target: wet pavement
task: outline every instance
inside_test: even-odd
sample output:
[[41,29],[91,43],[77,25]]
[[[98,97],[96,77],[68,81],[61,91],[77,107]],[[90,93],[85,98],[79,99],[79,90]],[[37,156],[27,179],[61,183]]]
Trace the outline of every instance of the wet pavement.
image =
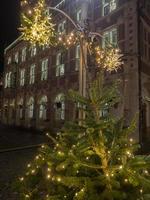
[[[19,200],[17,193],[12,190],[12,186],[16,179],[21,176],[24,172],[28,163],[33,159],[37,153],[38,147],[19,149],[20,147],[22,148],[28,146],[36,145],[41,144],[46,142],[46,138],[44,132],[43,134],[36,131],[27,130],[10,127],[5,127],[7,126],[0,125],[0,200]],[[19,148],[17,149],[14,151],[15,148]]]

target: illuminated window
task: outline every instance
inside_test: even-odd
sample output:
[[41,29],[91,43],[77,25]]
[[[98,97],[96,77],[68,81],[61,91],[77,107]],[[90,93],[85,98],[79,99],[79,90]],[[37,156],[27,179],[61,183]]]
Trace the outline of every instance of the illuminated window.
[[111,12],[116,9],[117,5],[116,0],[102,0],[102,12],[103,16],[105,16],[109,14]]
[[12,86],[12,72],[7,72],[9,73],[6,73],[5,77],[5,81],[4,86],[6,88],[8,88]]
[[65,67],[64,63],[63,62],[63,54],[64,53],[60,52],[56,55],[56,76],[63,76],[65,71],[64,67]]
[[6,73],[5,76],[5,80],[4,87],[7,88],[8,86],[8,79],[9,73]]
[[103,47],[104,48],[110,44],[114,46],[118,45],[117,44],[117,30],[118,29],[114,28],[108,31],[104,32],[103,37],[102,45]]
[[39,119],[46,120],[47,116],[47,96],[43,96],[40,100],[39,109]]
[[31,47],[31,57],[34,57],[36,55],[37,51],[37,50],[36,46],[32,46],[34,47]]
[[79,22],[81,22],[82,13],[81,9],[79,9],[76,14],[76,18],[77,22],[81,23]]
[[33,64],[32,66],[31,64],[30,71],[30,78],[29,83],[32,84],[35,82],[35,64]]
[[21,69],[20,72],[20,86],[24,86],[25,82],[25,69]]
[[10,56],[9,55],[7,63],[8,65],[11,64],[11,60],[12,60]]
[[26,61],[26,48],[25,46],[22,50],[22,54],[21,58],[22,62]]
[[58,24],[58,33],[61,34],[65,34],[66,32],[66,20],[62,21],[62,22]]
[[55,101],[55,119],[58,120],[64,120],[65,118],[65,102],[64,95],[62,94],[60,94],[56,96]]
[[28,118],[32,119],[34,115],[34,98],[32,97],[31,96],[27,104],[27,114]]
[[41,80],[47,80],[48,74],[48,59],[46,59],[42,61],[41,72]]
[[76,71],[79,70],[80,62],[80,45],[77,45],[76,48],[76,60],[75,69]]
[[15,54],[15,62],[18,63],[19,61],[19,53],[17,51]]
[[19,119],[22,119],[23,117],[23,98],[21,98],[18,103],[18,113]]

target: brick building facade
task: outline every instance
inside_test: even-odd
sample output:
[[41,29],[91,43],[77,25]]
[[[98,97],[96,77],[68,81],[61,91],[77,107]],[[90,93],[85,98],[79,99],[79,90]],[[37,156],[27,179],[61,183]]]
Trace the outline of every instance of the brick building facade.
[[[79,59],[79,46],[73,46],[68,50],[47,47],[43,48],[39,47],[33,47],[19,38],[5,49],[4,89],[3,90],[3,112],[2,121],[6,124],[43,129],[58,129],[66,120],[70,120],[77,116],[73,104],[67,101],[64,96],[70,88],[77,90],[79,89],[79,75],[78,71]],[[110,82],[115,79],[120,79],[120,89],[122,98],[121,103],[113,110],[118,116],[125,115],[127,125],[136,113],[139,113],[138,127],[134,136],[135,138],[143,143],[150,138],[150,103],[145,100],[145,96],[150,96],[150,7],[150,2],[147,0],[94,0],[95,1],[87,0],[54,0],[49,4],[63,10],[76,21],[82,25],[88,20],[92,31],[100,32],[110,42],[118,45],[124,54],[124,67],[116,73],[106,75],[106,80]],[[64,32],[69,33],[73,28],[69,21],[59,14],[55,12],[55,21],[58,32]],[[105,46],[105,40],[102,38],[101,45]]]

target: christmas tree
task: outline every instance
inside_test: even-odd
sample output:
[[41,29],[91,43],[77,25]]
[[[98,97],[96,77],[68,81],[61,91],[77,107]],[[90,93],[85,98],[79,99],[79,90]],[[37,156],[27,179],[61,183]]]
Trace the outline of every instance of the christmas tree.
[[78,92],[72,91],[69,92],[69,96],[74,102],[79,110],[85,112],[86,117],[81,121],[80,119],[73,122],[68,123],[57,136],[56,138],[51,137],[47,132],[47,135],[53,143],[53,145],[43,145],[35,159],[32,163],[28,165],[28,169],[26,175],[20,179],[20,190],[22,199],[41,200],[62,200],[66,199],[71,200],[120,200],[124,199],[133,200],[143,200],[150,199],[150,177],[149,173],[150,157],[147,156],[135,155],[139,147],[130,136],[134,131],[136,127],[136,119],[134,119],[129,127],[125,127],[123,118],[117,119],[110,111],[119,100],[117,89],[117,84],[110,86],[104,85],[103,74],[102,70],[97,76],[96,80],[92,83],[91,83],[87,92],[87,97],[83,97],[78,94]]

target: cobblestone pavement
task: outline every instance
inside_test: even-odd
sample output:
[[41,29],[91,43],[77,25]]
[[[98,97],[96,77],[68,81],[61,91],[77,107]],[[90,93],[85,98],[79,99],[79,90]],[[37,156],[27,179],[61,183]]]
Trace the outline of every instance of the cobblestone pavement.
[[[12,190],[12,185],[18,177],[20,177],[24,172],[28,163],[29,163],[36,154],[37,150],[37,148],[32,148],[34,149],[28,149],[13,151],[4,152],[0,153],[0,200],[19,200],[16,193]],[[43,135],[35,131],[23,130],[10,127],[6,127],[2,125],[0,125],[0,151],[6,149],[10,148],[21,147],[31,145],[41,144],[45,142],[46,138],[44,134]]]

